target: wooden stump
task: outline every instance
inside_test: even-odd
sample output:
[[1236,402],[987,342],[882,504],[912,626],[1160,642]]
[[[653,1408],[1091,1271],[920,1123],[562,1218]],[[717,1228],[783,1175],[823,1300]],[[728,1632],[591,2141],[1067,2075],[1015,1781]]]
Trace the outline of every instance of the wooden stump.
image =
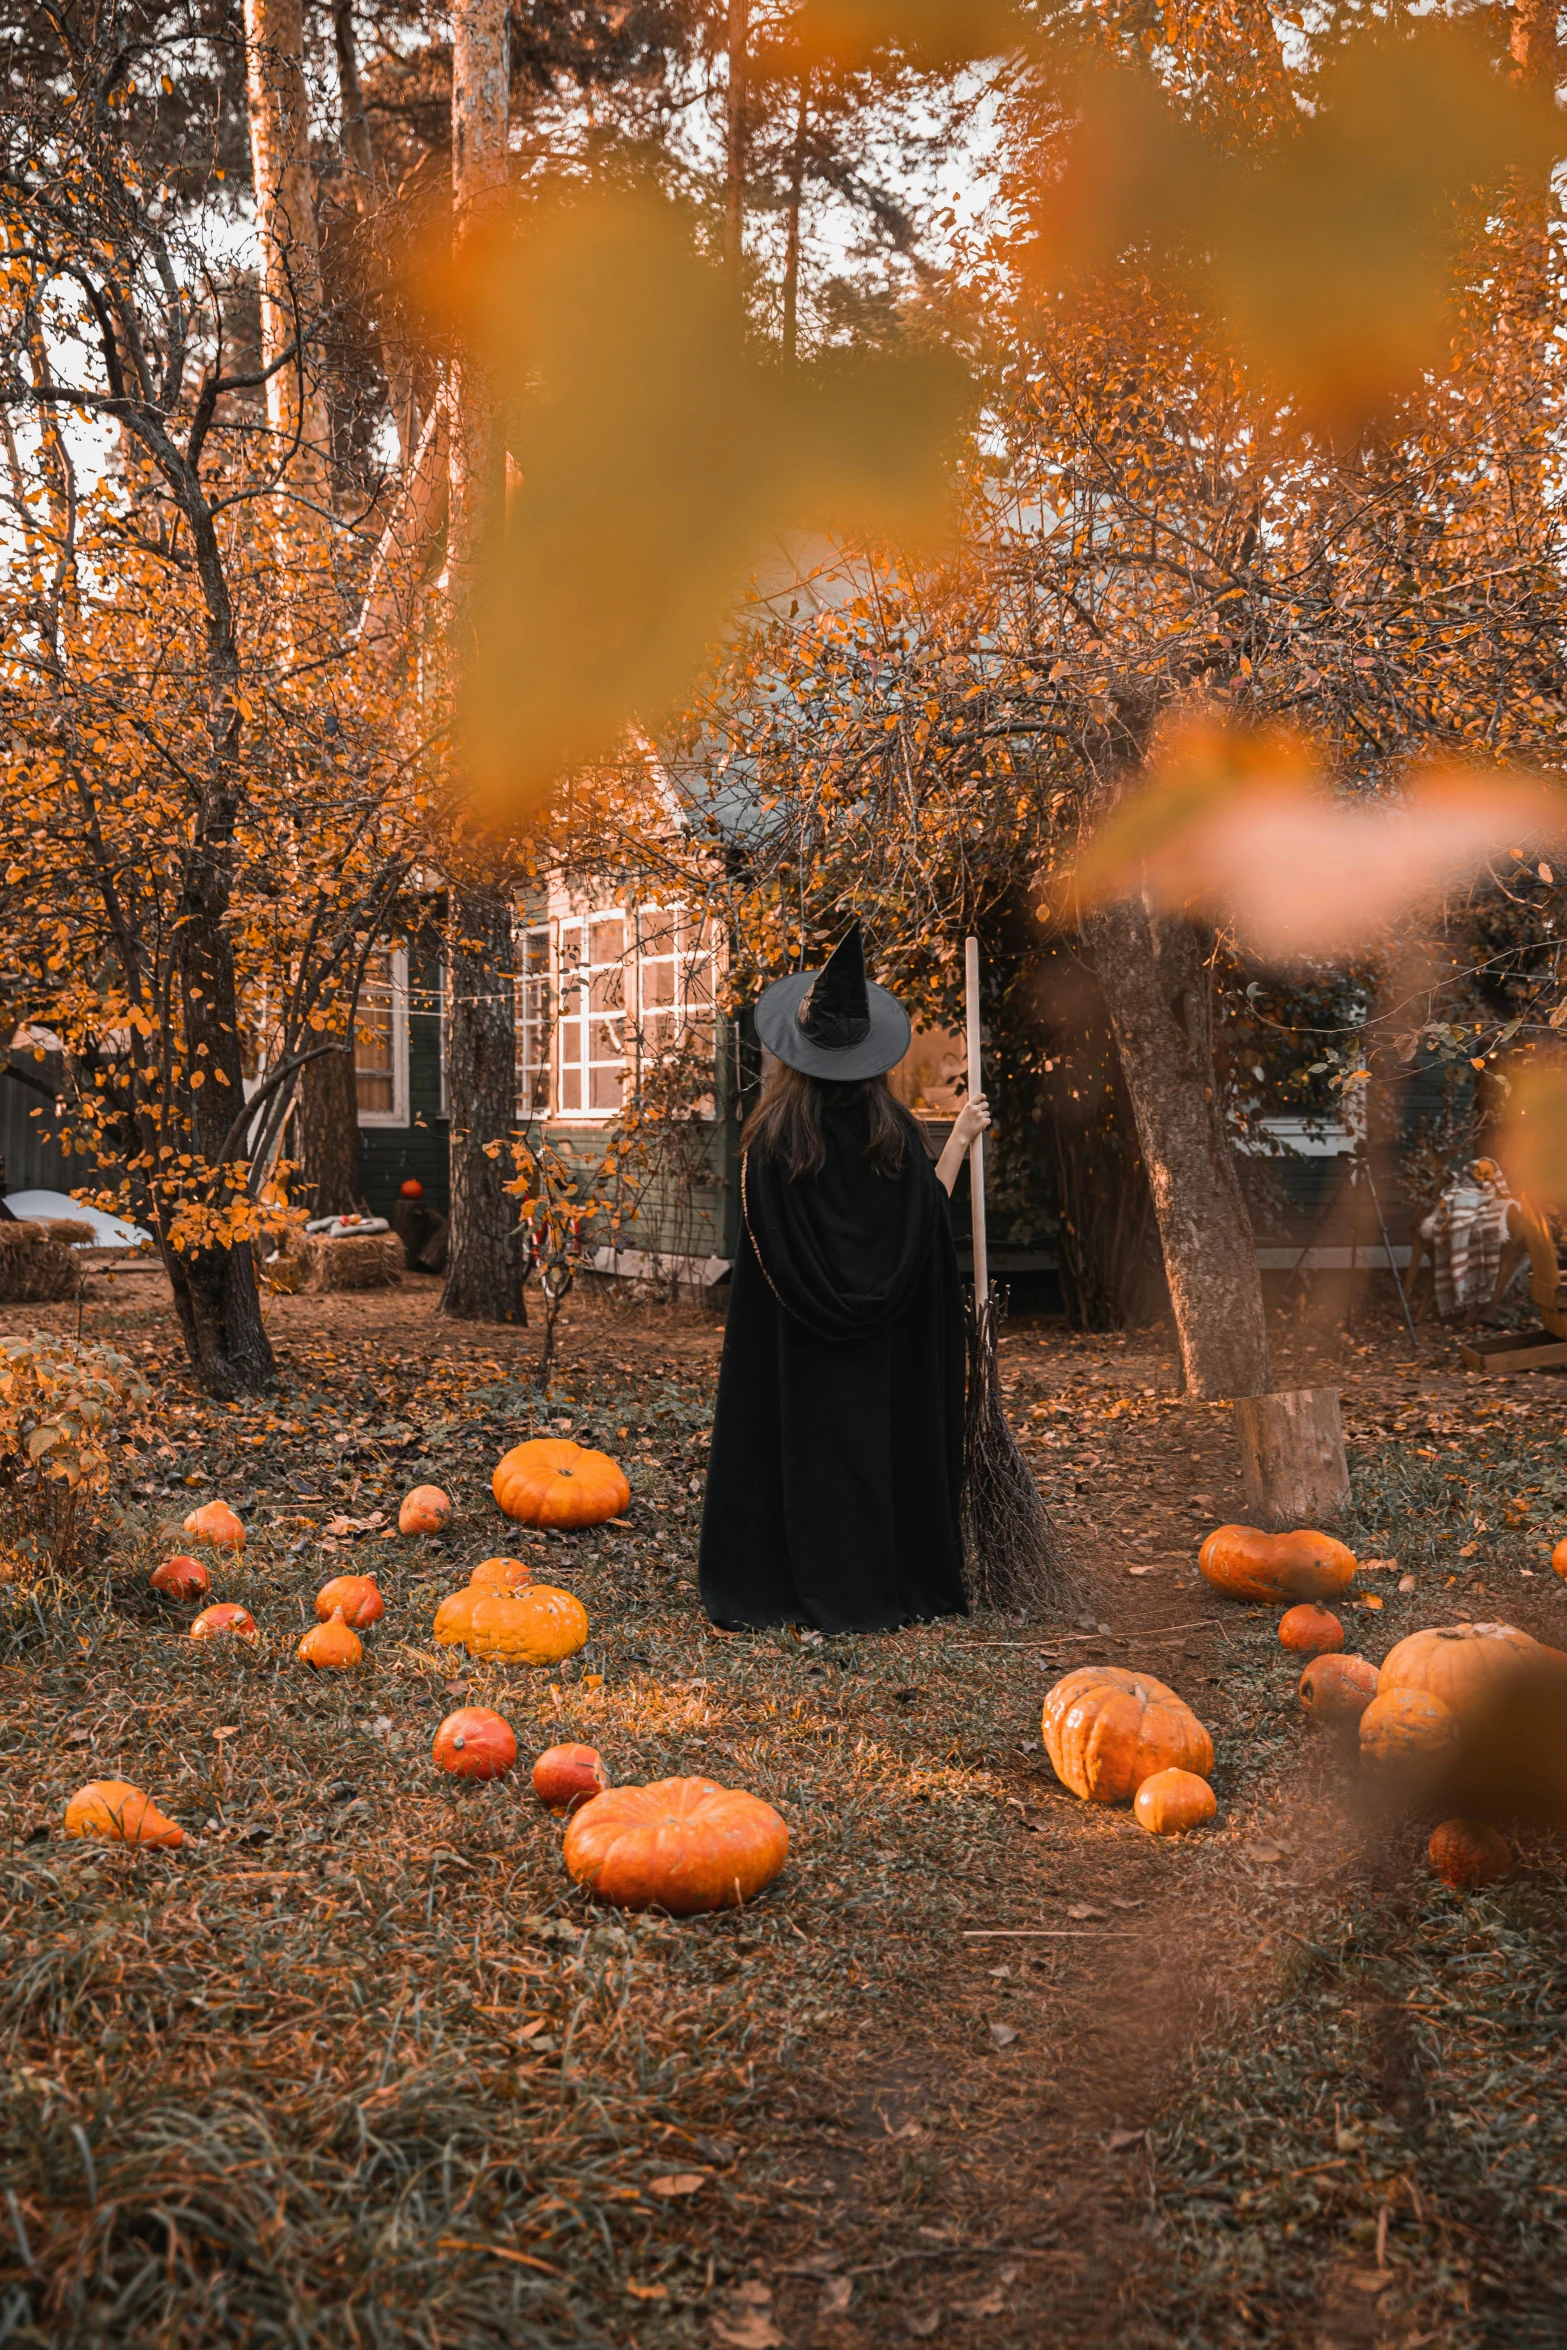
[[1335,1520],[1350,1507],[1350,1486],[1343,1440],[1338,1389],[1324,1387],[1279,1392],[1237,1399],[1233,1406],[1247,1490],[1248,1508],[1255,1524],[1268,1529],[1312,1527]]

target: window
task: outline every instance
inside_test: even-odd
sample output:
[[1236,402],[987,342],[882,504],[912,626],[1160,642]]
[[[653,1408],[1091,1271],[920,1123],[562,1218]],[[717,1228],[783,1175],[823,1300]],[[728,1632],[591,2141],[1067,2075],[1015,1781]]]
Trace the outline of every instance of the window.
[[356,1014],[354,1044],[358,1121],[361,1126],[407,1126],[408,1120],[408,1007],[406,950],[383,948],[373,953],[366,965]]
[[625,1018],[627,918],[618,908],[560,924],[560,997],[558,1114],[611,1114],[621,1106],[626,1047]]
[[550,1106],[550,933],[547,925],[518,931],[516,939],[515,1007],[517,1038],[517,1107],[520,1120],[548,1114]]

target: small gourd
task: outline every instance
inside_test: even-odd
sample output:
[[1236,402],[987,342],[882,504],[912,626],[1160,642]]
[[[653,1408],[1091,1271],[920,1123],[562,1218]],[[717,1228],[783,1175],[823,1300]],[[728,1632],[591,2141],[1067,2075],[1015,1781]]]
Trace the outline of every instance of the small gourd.
[[570,1816],[610,1786],[609,1776],[596,1749],[580,1744],[563,1744],[549,1748],[536,1759],[531,1775],[535,1796],[556,1817]]
[[1360,1655],[1331,1653],[1316,1656],[1304,1669],[1298,1687],[1301,1703],[1312,1720],[1323,1727],[1340,1728],[1356,1724],[1378,1692],[1379,1675],[1376,1667]]
[[501,1592],[514,1593],[522,1590],[533,1582],[533,1570],[527,1562],[513,1557],[504,1556],[482,1560],[472,1571],[468,1587],[477,1594]]
[[1143,1828],[1158,1835],[1179,1835],[1206,1823],[1216,1815],[1217,1801],[1208,1781],[1185,1769],[1169,1768],[1145,1778],[1134,1799],[1134,1815]]
[[204,1540],[219,1548],[243,1549],[246,1538],[245,1530],[241,1522],[226,1502],[216,1499],[191,1511],[183,1522],[183,1530],[194,1538]]
[[359,1666],[363,1656],[363,1645],[345,1620],[342,1609],[338,1607],[327,1622],[312,1628],[301,1638],[296,1654],[316,1671],[347,1671]]
[[185,1830],[158,1810],[147,1795],[133,1784],[115,1779],[87,1784],[72,1797],[66,1808],[64,1827],[66,1836],[124,1843],[135,1846],[177,1848],[185,1841]]
[[501,1715],[485,1708],[460,1708],[444,1719],[435,1733],[432,1752],[438,1766],[453,1776],[484,1781],[507,1774],[515,1764],[518,1750],[516,1737],[509,1723]]
[[1428,1856],[1437,1875],[1456,1890],[1471,1890],[1502,1882],[1513,1873],[1513,1853],[1505,1838],[1487,1823],[1453,1818],[1438,1825],[1428,1842]]
[[196,1641],[231,1637],[251,1642],[259,1640],[258,1628],[248,1610],[236,1603],[216,1603],[206,1609],[193,1620],[189,1636]]
[[1289,1651],[1310,1656],[1341,1651],[1345,1641],[1344,1627],[1340,1619],[1330,1611],[1312,1601],[1291,1607],[1280,1620],[1278,1634],[1281,1645]]
[[188,1601],[205,1596],[211,1589],[211,1577],[208,1569],[200,1560],[181,1554],[165,1560],[151,1572],[150,1586],[164,1596],[179,1601]]
[[323,1587],[315,1600],[315,1611],[319,1620],[327,1622],[340,1610],[344,1620],[351,1628],[364,1629],[379,1620],[385,1613],[384,1601],[373,1576],[346,1575],[334,1578]]
[[424,1536],[442,1532],[452,1518],[452,1502],[442,1489],[429,1485],[421,1485],[411,1490],[399,1506],[398,1530],[405,1535]]

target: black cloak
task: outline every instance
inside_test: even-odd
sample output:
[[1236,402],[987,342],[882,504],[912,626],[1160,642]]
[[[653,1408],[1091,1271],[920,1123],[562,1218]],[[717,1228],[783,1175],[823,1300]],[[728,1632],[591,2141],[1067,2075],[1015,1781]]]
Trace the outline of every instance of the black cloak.
[[819,1175],[794,1179],[767,1153],[749,1153],[742,1166],[743,1231],[734,1271],[719,1379],[700,1546],[700,1593],[713,1620],[729,1627],[808,1622],[826,1633],[884,1630],[941,1615],[966,1613],[959,1518],[965,1364],[962,1297],[945,1195],[922,1144],[911,1134],[898,1177],[878,1175],[867,1158],[868,1121],[863,1099],[828,1100],[823,1119],[827,1158]]

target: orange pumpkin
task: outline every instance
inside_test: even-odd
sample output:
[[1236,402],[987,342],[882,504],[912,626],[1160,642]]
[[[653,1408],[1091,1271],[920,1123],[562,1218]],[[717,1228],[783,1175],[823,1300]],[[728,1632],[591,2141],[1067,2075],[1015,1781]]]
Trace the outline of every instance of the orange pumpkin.
[[1382,1687],[1360,1717],[1359,1731],[1361,1760],[1371,1767],[1387,1772],[1406,1772],[1429,1769],[1453,1754],[1459,1741],[1459,1723],[1450,1709],[1426,1691],[1408,1688],[1387,1689],[1384,1670]]
[[1221,1525],[1206,1538],[1199,1551],[1199,1571],[1211,1585],[1228,1595],[1269,1605],[1330,1598],[1346,1588],[1356,1572],[1356,1556],[1342,1543],[1318,1531],[1304,1530],[1276,1534],[1237,1524]]
[[1184,1769],[1170,1768],[1152,1774],[1137,1790],[1133,1809],[1140,1826],[1158,1835],[1179,1835],[1205,1823],[1215,1815],[1217,1807],[1215,1795],[1205,1779]]
[[159,1811],[142,1791],[126,1781],[110,1780],[86,1784],[67,1804],[64,1826],[67,1837],[115,1841],[137,1846],[173,1848],[184,1844],[185,1831]]
[[316,1625],[303,1636],[295,1653],[317,1671],[348,1671],[359,1665],[363,1656],[363,1647],[355,1632],[348,1627],[342,1609],[338,1607],[327,1622]]
[[188,1601],[205,1595],[211,1588],[211,1578],[207,1567],[200,1561],[187,1555],[177,1555],[163,1562],[153,1570],[149,1578],[151,1586],[163,1595],[179,1601]]
[[705,1778],[675,1778],[643,1786],[611,1787],[583,1806],[569,1824],[562,1851],[571,1877],[598,1897],[632,1912],[656,1907],[681,1916],[742,1905],[772,1883],[785,1864],[789,1843],[787,1826],[771,1806],[750,1794],[726,1789]]
[[437,1645],[450,1646],[463,1644],[467,1640],[472,1612],[483,1593],[470,1587],[449,1595],[438,1606],[433,1625],[433,1639]]
[[1381,1691],[1411,1690],[1424,1692],[1458,1715],[1468,1710],[1517,1664],[1539,1657],[1539,1644],[1521,1630],[1499,1623],[1462,1624],[1417,1632],[1396,1645],[1383,1662]]
[[339,1611],[348,1625],[356,1629],[365,1629],[385,1614],[384,1601],[373,1576],[347,1576],[334,1577],[320,1591],[314,1604],[317,1618],[326,1623]]
[[1428,1856],[1438,1876],[1455,1889],[1468,1890],[1502,1882],[1513,1873],[1513,1854],[1505,1838],[1486,1823],[1454,1818],[1439,1825],[1429,1837]]
[[1357,1723],[1378,1691],[1379,1678],[1378,1669],[1361,1656],[1326,1653],[1317,1657],[1303,1671],[1299,1685],[1300,1702],[1314,1721],[1323,1726],[1340,1727]]
[[190,1638],[198,1640],[226,1637],[255,1641],[259,1636],[255,1621],[244,1607],[235,1603],[218,1603],[204,1610],[190,1625]]
[[1079,1796],[1106,1804],[1130,1800],[1145,1779],[1162,1770],[1179,1767],[1206,1778],[1214,1763],[1211,1736],[1178,1694],[1152,1676],[1095,1664],[1070,1672],[1047,1693],[1042,1714],[1042,1739],[1058,1777]]
[[557,1817],[570,1816],[610,1786],[608,1774],[597,1751],[583,1744],[562,1744],[544,1751],[533,1764],[532,1783],[536,1797]]
[[423,1485],[411,1490],[399,1506],[398,1530],[405,1535],[425,1536],[443,1531],[452,1518],[452,1504],[445,1492],[435,1486]]
[[1567,1579],[1567,1538],[1564,1538],[1556,1544],[1551,1553],[1550,1564],[1554,1572],[1563,1579]]
[[493,1656],[531,1666],[552,1666],[580,1650],[590,1634],[586,1610],[574,1595],[547,1585],[532,1585],[517,1594],[480,1592],[471,1608],[463,1638],[471,1656],[478,1658]]
[[189,1535],[222,1548],[243,1549],[246,1540],[245,1529],[238,1518],[224,1501],[217,1499],[192,1511],[183,1522],[183,1530]]
[[520,1523],[571,1530],[597,1524],[619,1515],[630,1502],[630,1485],[618,1465],[606,1454],[560,1439],[537,1439],[523,1443],[506,1453],[492,1475],[492,1492],[503,1513]]
[[460,1708],[442,1721],[435,1735],[432,1752],[438,1766],[454,1776],[485,1781],[508,1773],[515,1764],[518,1750],[515,1734],[503,1716],[484,1708]]
[[469,1588],[476,1594],[501,1592],[516,1593],[533,1582],[533,1570],[526,1561],[510,1557],[497,1557],[481,1561],[473,1570],[469,1582]]
[[1343,1650],[1345,1636],[1342,1622],[1332,1612],[1313,1603],[1304,1603],[1289,1609],[1281,1619],[1278,1629],[1279,1640],[1286,1649],[1309,1656]]

